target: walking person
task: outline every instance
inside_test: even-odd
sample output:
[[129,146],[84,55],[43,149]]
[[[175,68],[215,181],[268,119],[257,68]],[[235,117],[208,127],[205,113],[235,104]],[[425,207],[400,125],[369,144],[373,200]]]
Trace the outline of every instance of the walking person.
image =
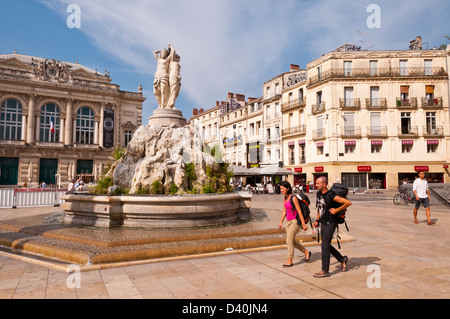
[[[316,180],[316,188],[318,189],[317,196],[317,204],[318,212],[316,220],[312,227],[317,227],[320,222],[321,227],[320,232],[322,240],[321,248],[322,252],[322,270],[319,272],[312,275],[317,278],[329,277],[330,254],[334,256],[342,265],[342,272],[347,270],[348,256],[342,256],[331,244],[332,238],[337,226],[337,222],[335,214],[348,208],[352,203],[347,199],[337,196],[333,191],[328,189],[328,182],[327,178],[322,176]],[[333,208],[333,201],[343,205],[338,208]]]
[[418,210],[422,204],[425,209],[426,209],[426,213],[428,225],[432,225],[436,222],[431,221],[430,214],[430,197],[428,185],[428,181],[425,178],[425,173],[421,170],[418,174],[418,178],[414,181],[413,185],[413,189],[416,201],[415,202],[415,207],[413,211],[414,217],[414,223],[418,224],[417,215]]
[[[294,248],[296,248],[302,252],[305,256],[305,261],[309,261],[311,257],[311,252],[307,250],[299,243],[295,239],[296,235],[301,228],[306,231],[308,228],[303,217],[298,199],[297,197],[292,195],[292,188],[289,182],[285,181],[280,184],[280,190],[283,195],[283,209],[280,224],[279,222],[279,227],[281,230],[284,219],[286,218],[287,222],[286,229],[287,238],[286,236],[286,243],[288,246],[288,258],[287,262],[282,267],[289,267],[293,266]],[[300,214],[299,215],[302,224],[300,226],[297,222],[296,214]],[[292,196],[293,202],[295,207],[292,207],[291,200]]]

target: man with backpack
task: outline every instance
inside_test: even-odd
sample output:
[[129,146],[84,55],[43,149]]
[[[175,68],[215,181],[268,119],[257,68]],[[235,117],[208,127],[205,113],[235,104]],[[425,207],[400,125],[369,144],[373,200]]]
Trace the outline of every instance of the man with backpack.
[[[313,225],[313,227],[317,227],[320,222],[321,228],[320,235],[322,239],[321,250],[322,248],[322,270],[319,272],[312,275],[317,278],[329,277],[330,254],[334,256],[342,265],[342,272],[347,270],[348,256],[342,256],[331,244],[333,235],[338,225],[338,221],[337,216],[353,204],[350,201],[343,197],[338,196],[334,191],[328,189],[328,182],[327,178],[322,176],[316,180],[316,188],[318,189],[317,196],[317,204],[318,212],[316,221]],[[336,203],[341,204],[337,207]]]

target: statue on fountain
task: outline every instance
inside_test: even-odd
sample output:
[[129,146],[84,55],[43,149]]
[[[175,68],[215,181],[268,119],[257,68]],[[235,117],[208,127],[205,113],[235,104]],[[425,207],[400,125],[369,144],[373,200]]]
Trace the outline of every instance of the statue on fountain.
[[158,104],[158,109],[154,111],[153,115],[149,120],[149,125],[169,125],[173,124],[178,126],[182,126],[186,125],[186,121],[182,116],[181,111],[175,109],[175,102],[179,95],[180,89],[181,88],[180,57],[176,52],[173,46],[169,44],[168,48],[158,51],[153,52],[155,58],[157,62],[157,68],[153,85],[153,92]]

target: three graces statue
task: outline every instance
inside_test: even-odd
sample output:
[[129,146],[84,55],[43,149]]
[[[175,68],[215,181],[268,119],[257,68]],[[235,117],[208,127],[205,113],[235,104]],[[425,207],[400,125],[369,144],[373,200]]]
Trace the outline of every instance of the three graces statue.
[[161,51],[154,51],[154,55],[157,62],[157,69],[155,74],[155,78],[153,86],[153,91],[159,105],[158,109],[175,109],[175,101],[179,95],[181,84],[181,80],[180,71],[181,67],[179,63],[180,61],[180,57],[176,52],[172,45],[169,44],[168,48]]

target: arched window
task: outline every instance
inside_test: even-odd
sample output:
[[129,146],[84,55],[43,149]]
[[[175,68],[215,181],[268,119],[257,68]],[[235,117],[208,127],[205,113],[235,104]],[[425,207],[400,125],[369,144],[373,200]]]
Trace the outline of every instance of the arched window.
[[22,106],[20,102],[16,100],[11,99],[5,101],[1,104],[0,113],[0,140],[21,140],[22,134]]
[[83,107],[78,110],[77,114],[76,127],[76,143],[81,144],[94,144],[95,120],[94,111],[88,107]]
[[40,125],[40,132],[39,141],[44,142],[60,142],[60,110],[58,106],[54,104],[50,103],[45,105],[41,108]]

